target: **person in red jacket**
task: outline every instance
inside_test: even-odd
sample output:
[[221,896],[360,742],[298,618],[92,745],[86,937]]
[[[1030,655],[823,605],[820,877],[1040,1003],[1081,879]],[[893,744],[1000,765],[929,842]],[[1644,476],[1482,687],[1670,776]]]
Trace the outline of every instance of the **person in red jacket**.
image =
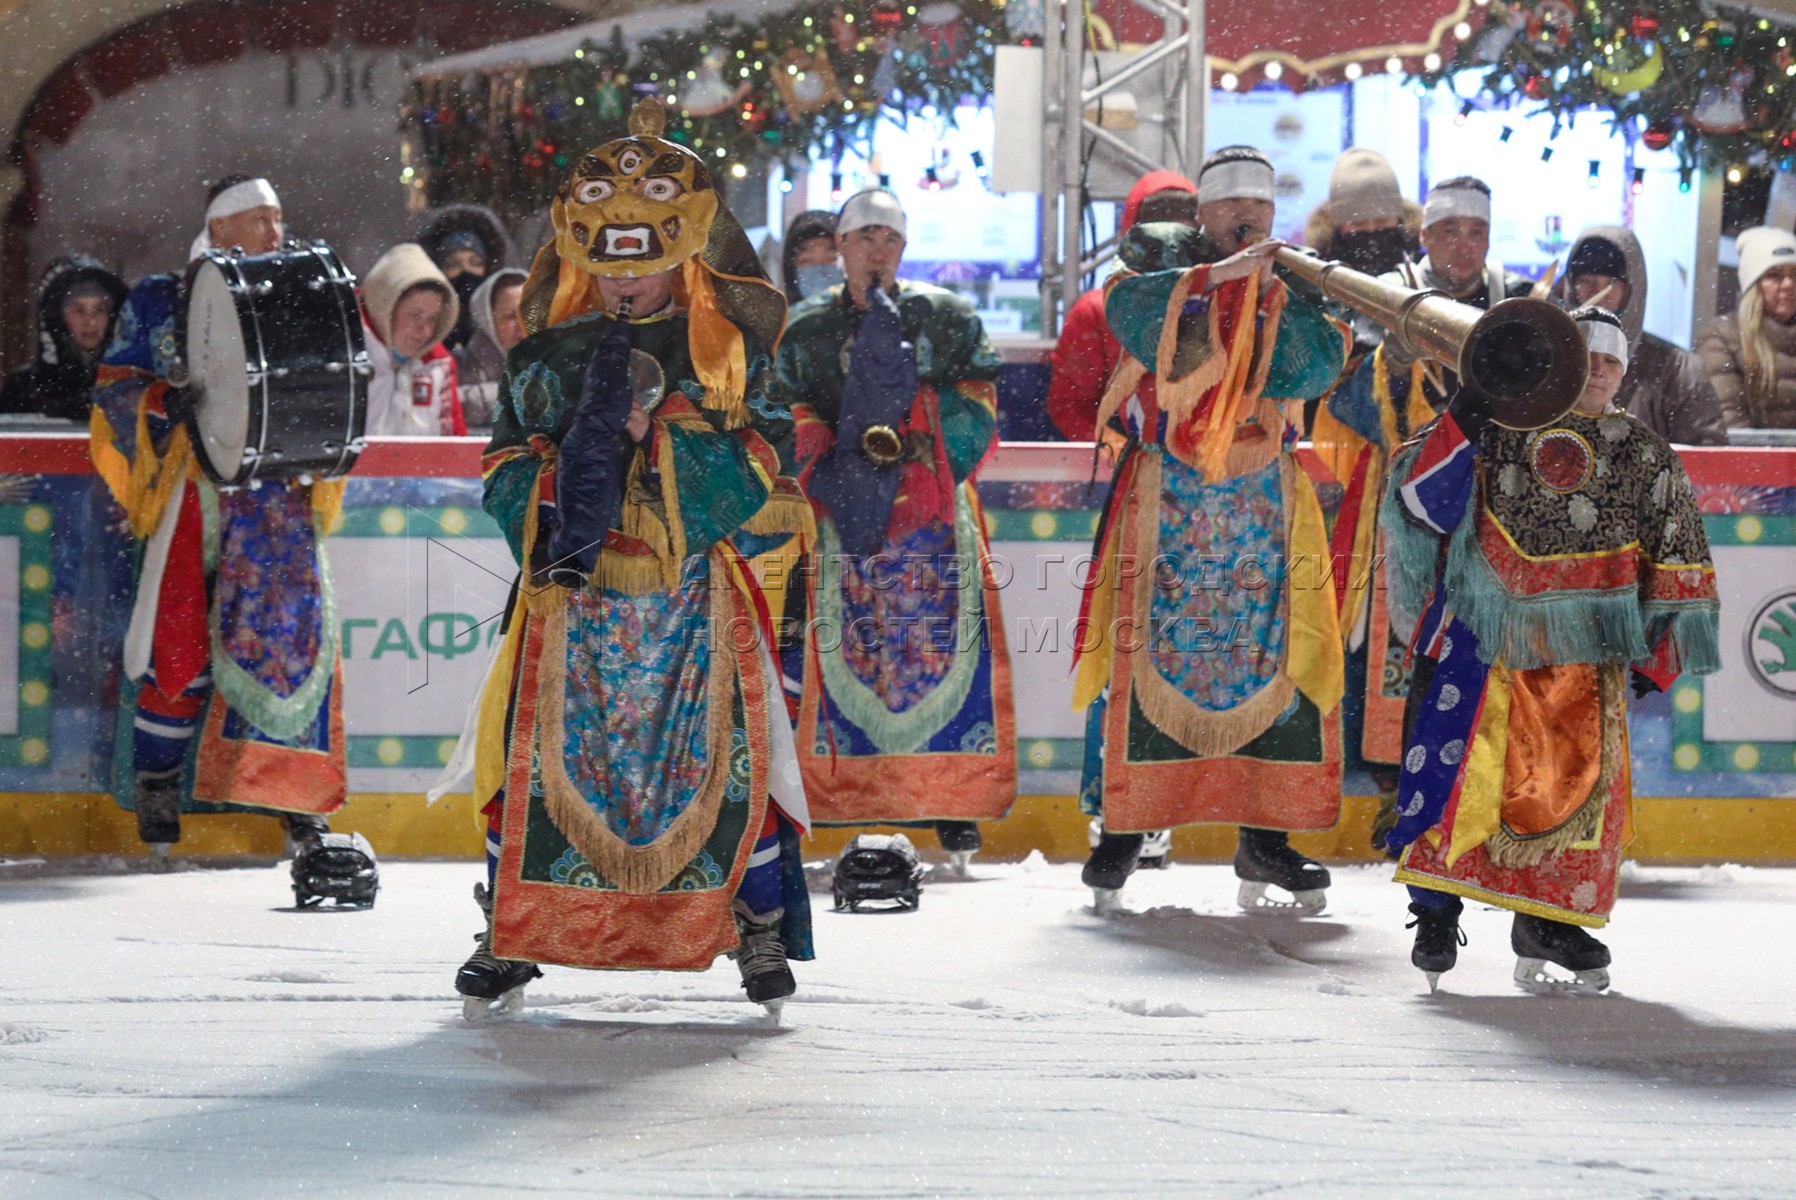
[[[1067,314],[1052,357],[1052,375],[1047,401],[1050,418],[1063,437],[1071,441],[1096,441],[1096,417],[1103,393],[1122,351],[1105,318],[1102,286],[1083,293]],[[1174,221],[1197,227],[1197,189],[1191,180],[1172,171],[1156,171],[1143,176],[1131,190],[1124,207],[1119,233],[1125,233],[1137,223]],[[1141,388],[1151,393],[1153,379],[1144,379]]]

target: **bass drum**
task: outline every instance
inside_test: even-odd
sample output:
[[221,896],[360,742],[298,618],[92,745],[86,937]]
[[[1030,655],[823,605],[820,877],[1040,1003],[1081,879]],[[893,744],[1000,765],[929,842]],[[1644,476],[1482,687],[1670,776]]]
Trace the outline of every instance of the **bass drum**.
[[262,479],[333,478],[349,473],[363,445],[369,365],[352,275],[326,244],[289,242],[282,250],[259,256],[236,256],[214,249],[193,262],[187,271],[180,352],[192,397],[190,432],[203,470],[220,486],[241,487]]

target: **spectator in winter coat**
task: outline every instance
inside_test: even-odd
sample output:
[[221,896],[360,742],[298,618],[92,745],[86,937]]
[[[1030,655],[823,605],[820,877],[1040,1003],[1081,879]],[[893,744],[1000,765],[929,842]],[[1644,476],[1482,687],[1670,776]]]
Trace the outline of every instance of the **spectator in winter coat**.
[[90,257],[73,253],[51,262],[40,282],[36,360],[9,373],[0,392],[0,412],[30,414],[86,423],[96,371],[126,297],[124,282]]
[[505,372],[508,353],[525,336],[519,309],[522,291],[528,273],[516,268],[503,268],[492,273],[470,298],[475,333],[463,351],[458,373],[463,410],[470,433],[485,435],[491,432],[501,378]]
[[1355,147],[1344,151],[1334,166],[1327,201],[1314,210],[1306,222],[1305,242],[1324,258],[1343,262],[1348,268],[1379,276],[1418,256],[1423,207],[1402,197],[1395,171],[1378,151]]
[[[1110,330],[1104,314],[1104,290],[1100,286],[1084,293],[1067,313],[1052,358],[1052,375],[1047,401],[1050,418],[1063,437],[1073,441],[1090,441],[1096,438],[1095,420],[1102,396],[1122,350]],[[1156,171],[1144,176],[1128,193],[1118,233],[1125,233],[1139,222],[1174,221],[1195,227],[1197,223],[1197,188],[1188,178],[1170,171]],[[1152,392],[1153,378],[1144,378],[1140,388]]]
[[1717,319],[1698,338],[1697,345],[1730,427],[1796,429],[1796,234],[1762,225],[1738,235],[1740,298],[1737,314]]
[[417,243],[403,243],[384,253],[367,275],[362,288],[362,315],[366,345],[374,372],[368,386],[367,434],[411,436],[464,435],[466,431],[454,359],[441,343],[459,319],[459,303],[449,282]]
[[1669,442],[1688,445],[1724,445],[1727,440],[1721,405],[1699,359],[1675,345],[1642,330],[1648,281],[1644,257],[1636,235],[1622,227],[1598,226],[1583,232],[1573,245],[1557,292],[1564,306],[1571,309],[1597,303],[1618,316],[1629,339],[1628,369],[1613,402]]
[[781,254],[781,282],[791,306],[844,281],[845,275],[840,264],[836,236],[836,213],[812,209],[799,214],[787,228]]
[[417,241],[449,282],[462,308],[456,326],[444,340],[444,347],[456,355],[458,367],[463,364],[465,348],[475,333],[471,297],[493,272],[515,265],[517,254],[503,223],[493,211],[479,205],[455,204],[436,209],[418,233]]

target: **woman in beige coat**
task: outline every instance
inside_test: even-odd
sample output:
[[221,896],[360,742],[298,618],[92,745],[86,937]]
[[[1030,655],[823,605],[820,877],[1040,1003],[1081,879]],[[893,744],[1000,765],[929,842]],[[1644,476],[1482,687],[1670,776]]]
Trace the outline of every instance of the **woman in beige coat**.
[[1698,346],[1730,428],[1796,428],[1796,234],[1763,225],[1743,232],[1738,237],[1741,295],[1738,313],[1717,319],[1699,337]]

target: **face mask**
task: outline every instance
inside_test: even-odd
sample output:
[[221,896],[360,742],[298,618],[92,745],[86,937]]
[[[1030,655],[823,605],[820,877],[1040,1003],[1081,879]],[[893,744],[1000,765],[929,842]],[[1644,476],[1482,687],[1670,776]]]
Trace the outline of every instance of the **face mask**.
[[1334,239],[1334,250],[1339,260],[1351,269],[1375,275],[1394,270],[1413,250],[1408,233],[1400,227],[1384,229],[1368,230],[1336,235]]
[[469,342],[476,328],[471,303],[473,295],[485,283],[485,276],[465,272],[449,281],[459,301],[459,312],[456,324],[444,341],[445,348],[453,350]]
[[809,298],[838,284],[845,282],[846,277],[842,268],[836,264],[812,264],[799,266],[796,271],[795,284],[801,297]]

